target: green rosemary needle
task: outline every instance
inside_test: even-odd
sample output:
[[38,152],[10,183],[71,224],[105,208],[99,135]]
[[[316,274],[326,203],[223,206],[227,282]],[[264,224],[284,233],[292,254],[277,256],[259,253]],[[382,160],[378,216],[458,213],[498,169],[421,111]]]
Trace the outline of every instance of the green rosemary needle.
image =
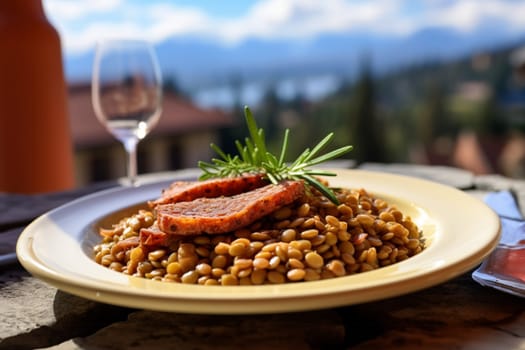
[[352,150],[353,146],[350,145],[338,148],[325,154],[319,154],[333,140],[334,134],[330,133],[311,149],[307,148],[292,162],[285,162],[289,139],[289,129],[285,130],[281,148],[278,157],[267,151],[264,129],[258,127],[250,109],[245,106],[244,113],[250,137],[245,138],[244,144],[238,140],[234,141],[239,154],[233,156],[226,153],[214,144],[209,145],[220,158],[214,158],[209,162],[200,161],[198,165],[203,172],[199,179],[203,180],[211,178],[239,176],[246,173],[263,173],[271,183],[275,184],[283,180],[303,180],[308,185],[317,189],[331,201],[338,205],[338,201],[333,191],[318,180],[315,176],[336,176],[333,172],[311,168],[314,166],[332,159],[338,158]]

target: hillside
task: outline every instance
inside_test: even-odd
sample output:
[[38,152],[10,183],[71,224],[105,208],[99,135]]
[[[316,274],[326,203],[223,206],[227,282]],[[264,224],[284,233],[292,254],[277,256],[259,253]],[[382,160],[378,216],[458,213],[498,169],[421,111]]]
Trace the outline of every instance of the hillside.
[[[309,39],[249,39],[238,44],[229,46],[199,37],[172,37],[158,44],[156,48],[163,74],[167,78],[177,80],[184,90],[190,91],[222,85],[231,81],[233,75],[247,82],[261,81],[265,82],[283,79],[329,74],[341,77],[354,77],[358,72],[359,60],[364,53],[373,58],[374,72],[383,73],[416,62],[423,62],[431,59],[441,61],[459,58],[476,51],[490,49],[511,43],[523,39],[523,35],[510,34],[496,30],[486,33],[482,31],[465,34],[442,28],[426,28],[407,37],[381,34],[355,33],[325,34]],[[81,55],[65,57],[66,76],[69,81],[90,81],[93,50]]]

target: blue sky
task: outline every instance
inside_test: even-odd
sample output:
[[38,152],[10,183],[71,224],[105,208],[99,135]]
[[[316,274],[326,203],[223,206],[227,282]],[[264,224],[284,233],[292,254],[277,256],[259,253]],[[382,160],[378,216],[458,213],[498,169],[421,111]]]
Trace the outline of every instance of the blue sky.
[[424,1],[406,0],[256,0],[230,1],[208,0],[201,1],[181,0],[168,1],[164,0],[142,1],[138,0],[43,0],[47,15],[59,31],[66,56],[83,54],[93,48],[97,41],[106,38],[140,38],[160,42],[172,36],[197,36],[232,46],[251,38],[275,39],[284,38],[295,38],[306,39],[329,33],[340,33],[363,32],[394,36],[407,36],[426,27],[444,27],[467,33],[489,23],[498,25],[511,34],[525,32],[525,1],[511,0],[428,0]]

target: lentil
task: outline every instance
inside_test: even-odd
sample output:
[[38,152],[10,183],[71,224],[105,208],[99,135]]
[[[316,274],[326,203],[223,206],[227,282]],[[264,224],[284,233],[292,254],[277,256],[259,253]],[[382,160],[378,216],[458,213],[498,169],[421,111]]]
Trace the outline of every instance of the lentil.
[[100,228],[101,242],[93,248],[95,262],[114,270],[138,277],[166,282],[208,285],[253,285],[300,282],[331,278],[364,272],[399,262],[419,253],[425,248],[419,228],[410,218],[383,199],[373,197],[364,190],[337,189],[335,194],[342,204],[336,206],[314,190],[299,203],[286,206],[248,226],[229,233],[217,235],[201,235],[177,239],[167,247],[152,248],[140,245],[118,244],[123,240],[139,236],[140,229],[153,225],[155,220],[153,211],[140,210],[135,214],[121,220],[110,228]]

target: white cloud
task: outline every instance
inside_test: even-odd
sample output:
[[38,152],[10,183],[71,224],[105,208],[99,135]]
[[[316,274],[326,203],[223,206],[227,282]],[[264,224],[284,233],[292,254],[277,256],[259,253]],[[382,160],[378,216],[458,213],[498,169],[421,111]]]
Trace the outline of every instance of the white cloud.
[[394,14],[398,7],[398,1],[379,0],[363,2],[352,2],[341,0],[324,1],[308,0],[268,0],[259,2],[246,16],[225,24],[222,31],[222,37],[228,41],[233,42],[239,41],[248,36],[264,37],[268,38],[281,37],[301,38],[314,36],[320,33],[349,31],[363,28],[374,29],[374,24],[378,23],[381,19]]
[[147,17],[151,19],[151,24],[147,30],[151,36],[152,40],[157,41],[163,40],[172,35],[195,33],[204,33],[211,30],[210,25],[214,21],[204,13],[194,8],[180,7],[176,7],[165,4],[159,4],[151,7],[147,12]]
[[123,5],[123,0],[78,0],[74,1],[66,0],[52,0],[44,2],[46,12],[63,21],[70,21],[94,14],[105,13],[114,11]]
[[521,30],[525,29],[525,21],[523,21],[525,14],[525,2],[497,0],[486,0],[482,1],[472,0],[462,0],[464,1],[448,2],[446,6],[437,7],[432,11],[428,11],[423,18],[429,25],[449,27],[464,32],[469,32],[475,29],[482,24],[492,20],[498,20],[510,30]]
[[95,24],[90,24],[83,30],[77,33],[66,33],[63,37],[64,47],[70,52],[83,52],[92,48],[100,40],[114,38],[124,38],[149,39],[147,35],[136,25],[130,22],[119,23],[107,22],[100,22]]
[[161,41],[173,35],[193,34],[220,40],[231,45],[251,37],[268,38],[309,38],[319,34],[356,31],[381,33],[391,35],[408,35],[424,27],[435,26],[447,27],[466,32],[471,31],[489,20],[499,21],[510,30],[525,30],[525,2],[506,0],[463,0],[455,1],[433,0],[417,3],[417,10],[405,11],[414,6],[414,2],[407,0],[260,0],[243,15],[228,19],[217,17],[198,6],[198,1],[184,7],[167,1],[146,2],[115,0],[45,0],[46,10],[60,33],[67,53],[82,52],[92,47],[97,40],[107,37],[135,37]]
[[46,12],[60,33],[66,53],[82,53],[92,48],[99,40],[111,38],[137,38],[146,39],[156,42],[163,40],[172,35],[185,34],[195,32],[206,32],[210,29],[208,25],[212,20],[204,12],[194,8],[180,7],[168,4],[143,2],[139,3],[131,2],[126,3],[120,0],[98,0],[94,1],[84,0],[75,2],[64,0],[46,0]]

